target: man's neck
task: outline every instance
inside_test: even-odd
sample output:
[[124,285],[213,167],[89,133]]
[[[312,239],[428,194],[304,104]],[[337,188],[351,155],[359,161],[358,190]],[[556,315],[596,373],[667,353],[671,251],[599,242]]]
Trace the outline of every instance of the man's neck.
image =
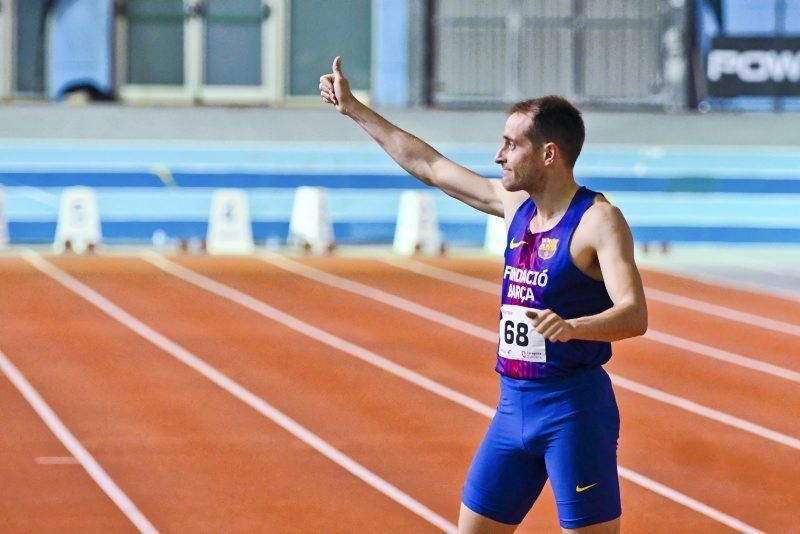
[[566,210],[579,186],[570,175],[569,179],[560,180],[560,181],[549,182],[544,190],[532,193],[530,195],[536,206],[536,217],[540,222],[545,223],[550,221],[554,218],[559,218]]

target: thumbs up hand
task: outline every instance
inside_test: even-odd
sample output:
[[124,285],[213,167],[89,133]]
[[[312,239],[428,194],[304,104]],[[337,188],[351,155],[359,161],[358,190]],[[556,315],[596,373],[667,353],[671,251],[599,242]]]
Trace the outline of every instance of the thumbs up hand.
[[332,73],[321,76],[319,85],[321,98],[326,103],[333,104],[337,111],[343,114],[348,114],[356,101],[352,94],[348,81],[342,72],[342,59],[338,56],[333,60]]

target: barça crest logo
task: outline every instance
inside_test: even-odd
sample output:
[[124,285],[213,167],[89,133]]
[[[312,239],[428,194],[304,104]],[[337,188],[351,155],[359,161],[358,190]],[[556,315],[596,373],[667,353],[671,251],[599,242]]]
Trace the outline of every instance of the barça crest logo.
[[543,259],[550,259],[556,252],[559,241],[559,239],[543,238],[538,249],[538,256]]

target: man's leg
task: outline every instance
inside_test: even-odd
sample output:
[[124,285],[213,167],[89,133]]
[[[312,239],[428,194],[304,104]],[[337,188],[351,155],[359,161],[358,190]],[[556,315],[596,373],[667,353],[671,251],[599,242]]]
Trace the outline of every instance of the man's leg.
[[460,534],[496,534],[513,533],[518,525],[512,525],[498,522],[474,512],[462,503],[460,509],[458,524],[458,530]]
[[556,500],[562,532],[593,533],[618,532],[621,512],[616,456],[619,422],[616,405],[592,411],[573,414],[562,422],[545,455],[545,460]]
[[543,456],[529,452],[523,444],[522,429],[521,391],[510,388],[503,384],[497,410],[481,445],[476,453],[466,477],[461,498],[462,504],[459,523],[462,532],[513,532],[514,526],[522,521],[541,491],[547,479],[547,474]]

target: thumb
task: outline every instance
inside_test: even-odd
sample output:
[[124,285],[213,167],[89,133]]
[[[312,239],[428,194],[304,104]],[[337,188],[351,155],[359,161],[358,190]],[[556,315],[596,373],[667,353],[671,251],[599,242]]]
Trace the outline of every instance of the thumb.
[[333,61],[332,68],[334,75],[339,76],[343,76],[341,68],[341,58],[340,56],[336,56],[336,57]]

